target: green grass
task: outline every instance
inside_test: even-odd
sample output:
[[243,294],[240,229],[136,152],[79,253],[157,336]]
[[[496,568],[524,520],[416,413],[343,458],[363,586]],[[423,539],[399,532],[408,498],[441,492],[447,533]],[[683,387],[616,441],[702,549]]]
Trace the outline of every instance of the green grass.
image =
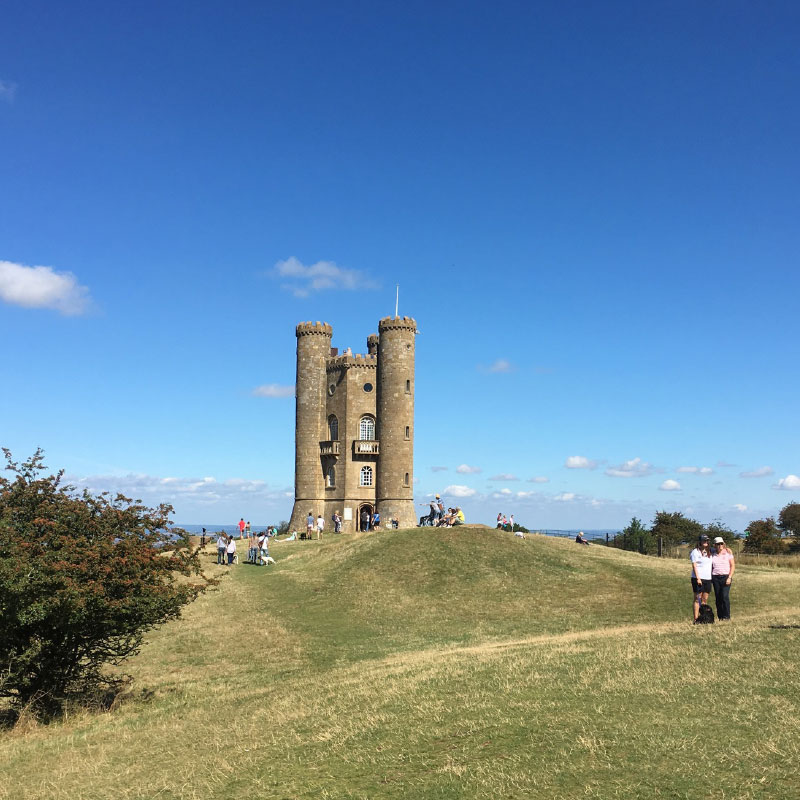
[[0,798],[445,798],[799,798],[800,680],[796,666],[800,638],[800,573],[768,567],[741,567],[732,592],[733,622],[701,628],[690,626],[689,564],[536,536],[522,540],[492,530],[467,528],[392,532],[274,545],[275,568],[240,566],[227,570],[219,587],[196,602],[181,620],[155,632],[129,669],[135,679],[129,694],[108,714],[77,711],[49,727],[27,722],[0,736]]

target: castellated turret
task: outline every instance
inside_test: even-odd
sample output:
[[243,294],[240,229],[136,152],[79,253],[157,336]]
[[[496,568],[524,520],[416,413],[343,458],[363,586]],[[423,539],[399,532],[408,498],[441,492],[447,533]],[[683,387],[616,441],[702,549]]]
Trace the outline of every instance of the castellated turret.
[[413,432],[414,408],[414,375],[416,322],[409,317],[380,319],[379,327],[377,407],[378,437],[381,443],[376,487],[378,508],[382,518],[399,519],[401,527],[412,527],[416,522],[413,500]]
[[341,356],[331,345],[332,327],[326,323],[303,322],[297,326],[295,501],[289,529],[304,532],[308,513],[324,516],[328,534],[334,529],[330,518],[336,510],[343,519],[343,532],[361,530],[362,513],[380,511],[382,528],[389,527],[393,518],[402,527],[414,526],[416,519],[413,501],[413,440],[415,321],[407,317],[387,317],[379,322],[379,335],[371,334],[367,340],[367,355],[353,354],[348,347]]

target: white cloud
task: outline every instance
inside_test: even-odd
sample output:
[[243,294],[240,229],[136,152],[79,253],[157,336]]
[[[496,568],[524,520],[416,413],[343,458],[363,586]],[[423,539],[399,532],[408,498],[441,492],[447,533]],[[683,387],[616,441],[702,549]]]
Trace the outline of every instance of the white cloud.
[[359,291],[378,288],[378,284],[361,271],[339,267],[333,261],[319,261],[310,265],[305,265],[293,256],[276,263],[272,271],[273,276],[283,279],[282,287],[291,291],[297,297],[307,297],[313,292],[336,289],[340,290]]
[[4,100],[8,102],[13,102],[16,93],[17,85],[16,83],[6,80],[0,79],[0,99]]
[[693,474],[697,474],[706,476],[714,473],[714,469],[707,467],[687,466],[677,467],[676,472],[680,473]]
[[666,479],[658,488],[663,491],[680,491],[681,489],[680,483],[678,481],[671,479]]
[[514,371],[515,367],[507,360],[502,358],[496,360],[489,366],[487,371],[491,373],[508,373]]
[[718,460],[716,464],[717,467],[723,468],[730,467],[734,467],[738,465],[731,463],[730,463],[723,460]]
[[733,506],[734,509],[739,512],[745,512],[749,509],[746,505],[739,503]]
[[47,266],[29,266],[7,261],[0,261],[0,300],[26,308],[47,308],[56,310],[65,315],[79,315],[88,310],[90,303],[88,288],[79,284],[75,275],[70,272],[58,272]]
[[773,488],[784,490],[796,490],[800,489],[800,477],[794,474],[790,474],[783,478],[779,479]]
[[459,498],[465,498],[474,496],[476,494],[476,490],[463,485],[450,485],[444,489],[443,494],[445,496],[449,496]]
[[768,466],[763,466],[759,468],[751,471],[741,472],[739,476],[743,478],[754,478],[770,476],[774,474],[774,469]]
[[541,493],[534,491],[518,491],[516,494],[517,498],[523,499],[527,498],[534,497]]
[[456,472],[460,474],[476,474],[482,471],[480,467],[463,464],[457,467]]
[[598,462],[594,460],[591,460],[583,456],[571,456],[566,459],[564,466],[570,469],[596,469]]
[[431,469],[432,472],[439,472],[448,471],[448,467],[446,466],[432,466]]
[[252,395],[257,397],[276,398],[280,398],[291,397],[295,395],[295,387],[292,385],[267,384],[256,387],[252,391]]
[[487,480],[494,481],[518,481],[519,479],[518,477],[512,474],[508,473],[502,473],[491,477]]
[[86,488],[95,493],[107,491],[113,494],[120,493],[134,499],[141,499],[148,504],[185,502],[190,499],[199,505],[212,505],[242,499],[250,503],[254,500],[274,500],[285,501],[287,491],[272,489],[263,481],[235,478],[219,481],[213,477],[192,478],[176,477],[160,477],[143,474],[101,475],[67,478],[66,482],[81,489]]
[[528,479],[527,482],[540,483],[545,483],[549,482],[549,478],[544,476],[537,476]]
[[563,502],[568,502],[573,501],[576,497],[575,493],[568,492],[564,492],[557,495],[552,498],[556,501]]
[[625,478],[640,477],[644,477],[653,473],[653,466],[647,462],[643,462],[639,457],[627,461],[618,466],[606,469],[605,474],[609,476]]

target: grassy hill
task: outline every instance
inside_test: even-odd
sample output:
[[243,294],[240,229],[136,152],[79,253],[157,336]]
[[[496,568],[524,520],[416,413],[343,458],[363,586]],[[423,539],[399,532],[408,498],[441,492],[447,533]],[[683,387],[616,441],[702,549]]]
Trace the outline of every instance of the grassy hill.
[[732,592],[734,622],[707,627],[691,627],[688,564],[537,536],[522,539],[483,528],[389,532],[274,545],[275,568],[216,568],[209,550],[209,570],[225,572],[219,587],[196,602],[181,620],[155,632],[129,669],[135,678],[130,691],[109,714],[79,712],[52,726],[23,725],[0,735],[0,798],[400,798],[799,798],[800,573],[769,568],[742,568]]

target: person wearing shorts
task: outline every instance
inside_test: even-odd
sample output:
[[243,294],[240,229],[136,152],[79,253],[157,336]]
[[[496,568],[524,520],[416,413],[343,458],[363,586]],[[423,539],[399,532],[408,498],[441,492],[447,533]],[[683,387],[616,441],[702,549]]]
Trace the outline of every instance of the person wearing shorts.
[[710,552],[709,537],[703,533],[699,538],[697,547],[690,552],[690,559],[692,566],[691,581],[694,599],[693,606],[693,616],[695,623],[698,618],[701,604],[707,604],[712,587],[712,557]]

